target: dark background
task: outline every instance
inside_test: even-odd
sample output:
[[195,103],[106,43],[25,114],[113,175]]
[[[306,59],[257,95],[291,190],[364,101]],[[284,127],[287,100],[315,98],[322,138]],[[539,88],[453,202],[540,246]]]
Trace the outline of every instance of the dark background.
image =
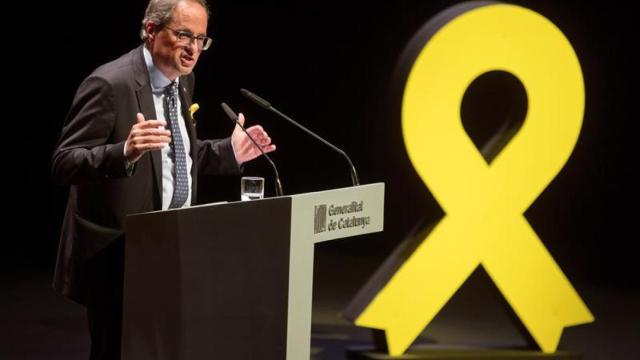
[[[213,1],[209,32],[216,39],[212,48],[203,54],[196,69],[196,100],[200,105],[198,129],[202,138],[227,136],[233,127],[218,106],[223,100],[248,117],[247,125],[259,123],[266,127],[279,148],[272,156],[279,169],[286,195],[351,185],[348,168],[341,157],[278,118],[242,98],[238,89],[244,87],[268,99],[273,105],[345,150],[352,157],[363,183],[386,182],[385,232],[378,235],[332,242],[318,246],[317,262],[332,254],[372,260],[356,289],[422,216],[436,221],[443,213],[412,168],[402,142],[399,113],[394,106],[398,96],[389,90],[394,84],[391,76],[401,51],[414,33],[434,15],[458,1],[404,1],[375,3],[367,2],[333,2]],[[580,60],[586,86],[586,107],[582,132],[573,153],[561,172],[525,214],[528,220],[579,292],[583,286],[635,293],[640,286],[635,260],[637,179],[631,170],[636,165],[632,122],[635,117],[635,56],[630,55],[636,40],[632,31],[632,12],[630,6],[607,2],[559,1],[513,1],[537,11],[555,23],[570,40]],[[24,21],[29,27],[4,27],[4,54],[11,92],[4,100],[11,125],[5,134],[5,169],[3,173],[5,207],[2,270],[8,277],[35,270],[45,272],[53,269],[67,190],[51,183],[47,165],[77,85],[97,66],[139,45],[138,31],[147,1],[115,0],[106,2],[74,1],[43,5],[27,5],[4,15]],[[207,178],[201,182],[204,201],[239,200],[239,178]],[[265,162],[259,160],[247,165],[245,173],[267,177],[267,196],[273,195],[272,174]],[[322,283],[322,270],[315,274]]]

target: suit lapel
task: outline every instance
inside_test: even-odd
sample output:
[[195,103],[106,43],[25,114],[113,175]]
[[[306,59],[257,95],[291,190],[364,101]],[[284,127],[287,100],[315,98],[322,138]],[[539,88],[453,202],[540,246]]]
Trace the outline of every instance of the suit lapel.
[[[147,68],[144,62],[143,48],[140,45],[137,56],[134,57],[134,64],[136,81],[139,87],[136,90],[136,94],[140,111],[141,111],[146,119],[157,119],[151,86]],[[157,194],[156,198],[160,207],[162,204],[162,164],[160,151],[151,151],[150,153],[152,164],[153,174],[156,184]]]
[[[191,95],[188,93],[186,85],[183,84],[183,81],[181,81],[179,92],[182,109],[182,113],[186,123],[186,127],[189,135],[190,141],[193,142],[196,137],[195,129],[192,117],[190,113],[189,109],[192,104],[191,99]],[[193,158],[194,147],[192,145],[191,149],[190,154]]]
[[197,154],[196,131],[192,117],[189,109],[192,104],[191,100],[192,96],[188,90],[192,87],[188,82],[188,76],[183,76],[180,80],[179,94],[182,107],[182,113],[185,121],[190,143],[190,156],[192,160],[192,167],[191,171],[192,183],[192,204],[196,204],[197,188],[197,171],[198,163]]

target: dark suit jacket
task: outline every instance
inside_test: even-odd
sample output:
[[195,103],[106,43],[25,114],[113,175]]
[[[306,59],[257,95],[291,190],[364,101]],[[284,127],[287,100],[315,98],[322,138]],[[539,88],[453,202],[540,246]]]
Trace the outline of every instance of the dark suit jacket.
[[[142,112],[146,119],[157,119],[155,111],[149,76],[141,46],[119,58],[98,68],[80,85],[66,119],[61,136],[51,160],[51,170],[54,181],[71,187],[63,225],[54,280],[54,287],[76,301],[85,304],[87,288],[97,279],[92,273],[109,272],[107,268],[88,269],[93,258],[106,251],[117,240],[123,242],[126,215],[161,209],[162,188],[160,151],[147,152],[136,164],[135,170],[131,176],[127,176],[124,153],[124,144],[131,128],[136,123],[136,113]],[[194,159],[191,173],[193,184],[192,202],[196,203],[198,171],[214,174],[238,174],[240,170],[234,156],[229,138],[222,140],[198,141],[192,121],[186,120],[191,146],[190,156]],[[194,78],[191,74],[180,78],[180,94],[184,119],[192,119],[187,110],[192,103]],[[122,250],[111,251],[109,263],[122,263]]]

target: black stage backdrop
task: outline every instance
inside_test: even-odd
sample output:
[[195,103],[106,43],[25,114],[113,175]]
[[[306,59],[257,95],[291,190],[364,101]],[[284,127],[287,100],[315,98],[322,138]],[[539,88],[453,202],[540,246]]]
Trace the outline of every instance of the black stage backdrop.
[[[290,194],[350,186],[348,167],[341,157],[288,124],[244,99],[238,91],[242,86],[263,96],[284,112],[344,149],[352,157],[363,183],[383,181],[387,185],[385,232],[367,239],[356,238],[323,245],[323,251],[383,259],[423,215],[435,221],[443,212],[412,168],[403,146],[396,94],[391,93],[392,73],[400,52],[415,31],[438,12],[458,2],[454,1],[336,2],[213,1],[209,32],[215,39],[214,46],[202,56],[196,71],[196,100],[202,107],[197,114],[200,137],[226,137],[233,127],[218,106],[223,100],[248,116],[248,125],[259,123],[267,128],[279,149],[272,155],[279,168],[285,192]],[[631,126],[636,109],[632,48],[636,42],[632,30],[632,12],[629,7],[609,2],[559,1],[514,1],[548,17],[570,38],[580,60],[586,85],[586,107],[583,128],[575,150],[563,170],[526,213],[527,219],[571,280],[613,287],[636,288],[639,283],[634,260],[636,187],[634,133]],[[8,11],[4,18],[15,17],[29,26],[3,26],[4,56],[8,78],[6,82],[11,88],[4,119],[12,124],[6,132],[3,178],[6,206],[2,267],[11,270],[53,268],[67,189],[53,185],[48,174],[48,162],[77,85],[97,66],[139,45],[138,32],[146,1],[114,0],[101,2],[73,1]],[[208,178],[201,182],[204,201],[239,200],[239,178]],[[244,173],[268,178],[267,196],[273,195],[272,174],[264,160],[249,164]]]

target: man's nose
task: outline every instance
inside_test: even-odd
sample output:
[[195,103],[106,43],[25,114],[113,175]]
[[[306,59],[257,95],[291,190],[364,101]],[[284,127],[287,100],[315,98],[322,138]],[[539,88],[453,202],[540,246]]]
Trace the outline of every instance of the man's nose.
[[199,51],[200,50],[198,45],[197,40],[193,39],[192,38],[189,42],[184,45],[185,49],[187,49],[191,55]]

